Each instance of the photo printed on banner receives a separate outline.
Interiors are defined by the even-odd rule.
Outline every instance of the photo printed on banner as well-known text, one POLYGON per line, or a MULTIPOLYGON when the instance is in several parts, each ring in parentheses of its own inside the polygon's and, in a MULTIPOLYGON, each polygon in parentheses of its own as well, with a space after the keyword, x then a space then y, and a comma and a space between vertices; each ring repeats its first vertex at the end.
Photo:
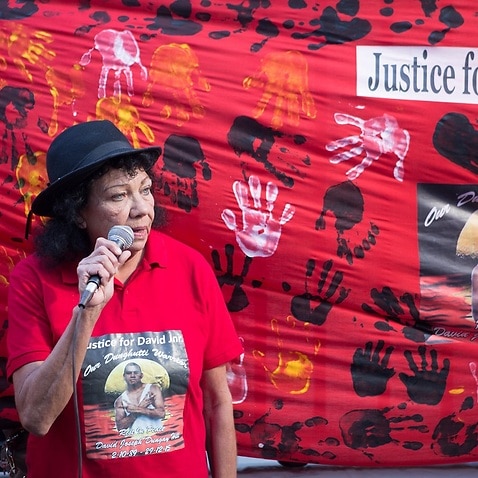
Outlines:
POLYGON ((435 184, 419 184, 417 192, 418 216, 418 234, 420 259, 421 318, 430 325, 435 340, 446 341, 458 339, 478 341, 478 308, 473 306, 473 296, 478 293, 478 280, 473 288, 474 277, 478 273, 474 270, 478 264, 478 188, 477 184, 457 185, 435 184))

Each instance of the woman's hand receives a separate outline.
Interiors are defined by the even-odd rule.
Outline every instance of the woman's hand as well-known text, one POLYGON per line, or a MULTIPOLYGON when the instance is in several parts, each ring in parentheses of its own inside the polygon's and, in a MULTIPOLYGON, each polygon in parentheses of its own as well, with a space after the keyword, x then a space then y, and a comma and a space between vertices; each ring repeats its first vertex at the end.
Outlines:
POLYGON ((127 261, 132 253, 128 250, 124 251, 114 242, 101 237, 96 240, 95 247, 91 254, 80 261, 77 267, 78 285, 80 296, 82 296, 91 277, 97 275, 100 279, 100 283, 97 289, 88 301, 88 307, 104 306, 111 298, 113 294, 113 280, 115 275, 118 271, 119 267, 127 261))

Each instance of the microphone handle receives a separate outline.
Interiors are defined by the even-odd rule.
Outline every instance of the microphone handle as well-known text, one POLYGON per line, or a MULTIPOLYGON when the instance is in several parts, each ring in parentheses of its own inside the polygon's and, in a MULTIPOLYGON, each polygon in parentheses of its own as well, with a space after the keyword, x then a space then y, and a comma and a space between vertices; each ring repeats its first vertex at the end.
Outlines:
POLYGON ((91 276, 88 280, 86 287, 81 296, 80 301, 78 305, 82 308, 85 308, 86 304, 90 301, 92 297, 99 287, 101 282, 101 279, 99 275, 96 274, 91 276))

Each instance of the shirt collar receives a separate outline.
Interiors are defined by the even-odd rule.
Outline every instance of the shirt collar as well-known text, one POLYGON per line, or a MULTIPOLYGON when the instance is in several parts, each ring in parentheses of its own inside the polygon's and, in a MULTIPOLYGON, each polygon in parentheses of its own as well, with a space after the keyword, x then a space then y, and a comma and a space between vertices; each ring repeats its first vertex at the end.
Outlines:
POLYGON ((142 262, 144 266, 151 268, 157 268, 155 267, 165 268, 168 266, 169 260, 168 255, 168 251, 166 245, 164 234, 156 230, 152 230, 149 237, 145 248, 145 252, 144 257, 142 262))

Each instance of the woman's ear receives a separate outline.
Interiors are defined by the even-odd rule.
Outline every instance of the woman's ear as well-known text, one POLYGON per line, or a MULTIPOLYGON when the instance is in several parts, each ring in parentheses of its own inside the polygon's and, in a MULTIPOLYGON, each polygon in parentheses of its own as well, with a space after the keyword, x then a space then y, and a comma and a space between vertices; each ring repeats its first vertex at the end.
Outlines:
POLYGON ((87 225, 85 219, 80 215, 79 214, 76 218, 76 222, 77 226, 81 229, 86 229, 87 225))

